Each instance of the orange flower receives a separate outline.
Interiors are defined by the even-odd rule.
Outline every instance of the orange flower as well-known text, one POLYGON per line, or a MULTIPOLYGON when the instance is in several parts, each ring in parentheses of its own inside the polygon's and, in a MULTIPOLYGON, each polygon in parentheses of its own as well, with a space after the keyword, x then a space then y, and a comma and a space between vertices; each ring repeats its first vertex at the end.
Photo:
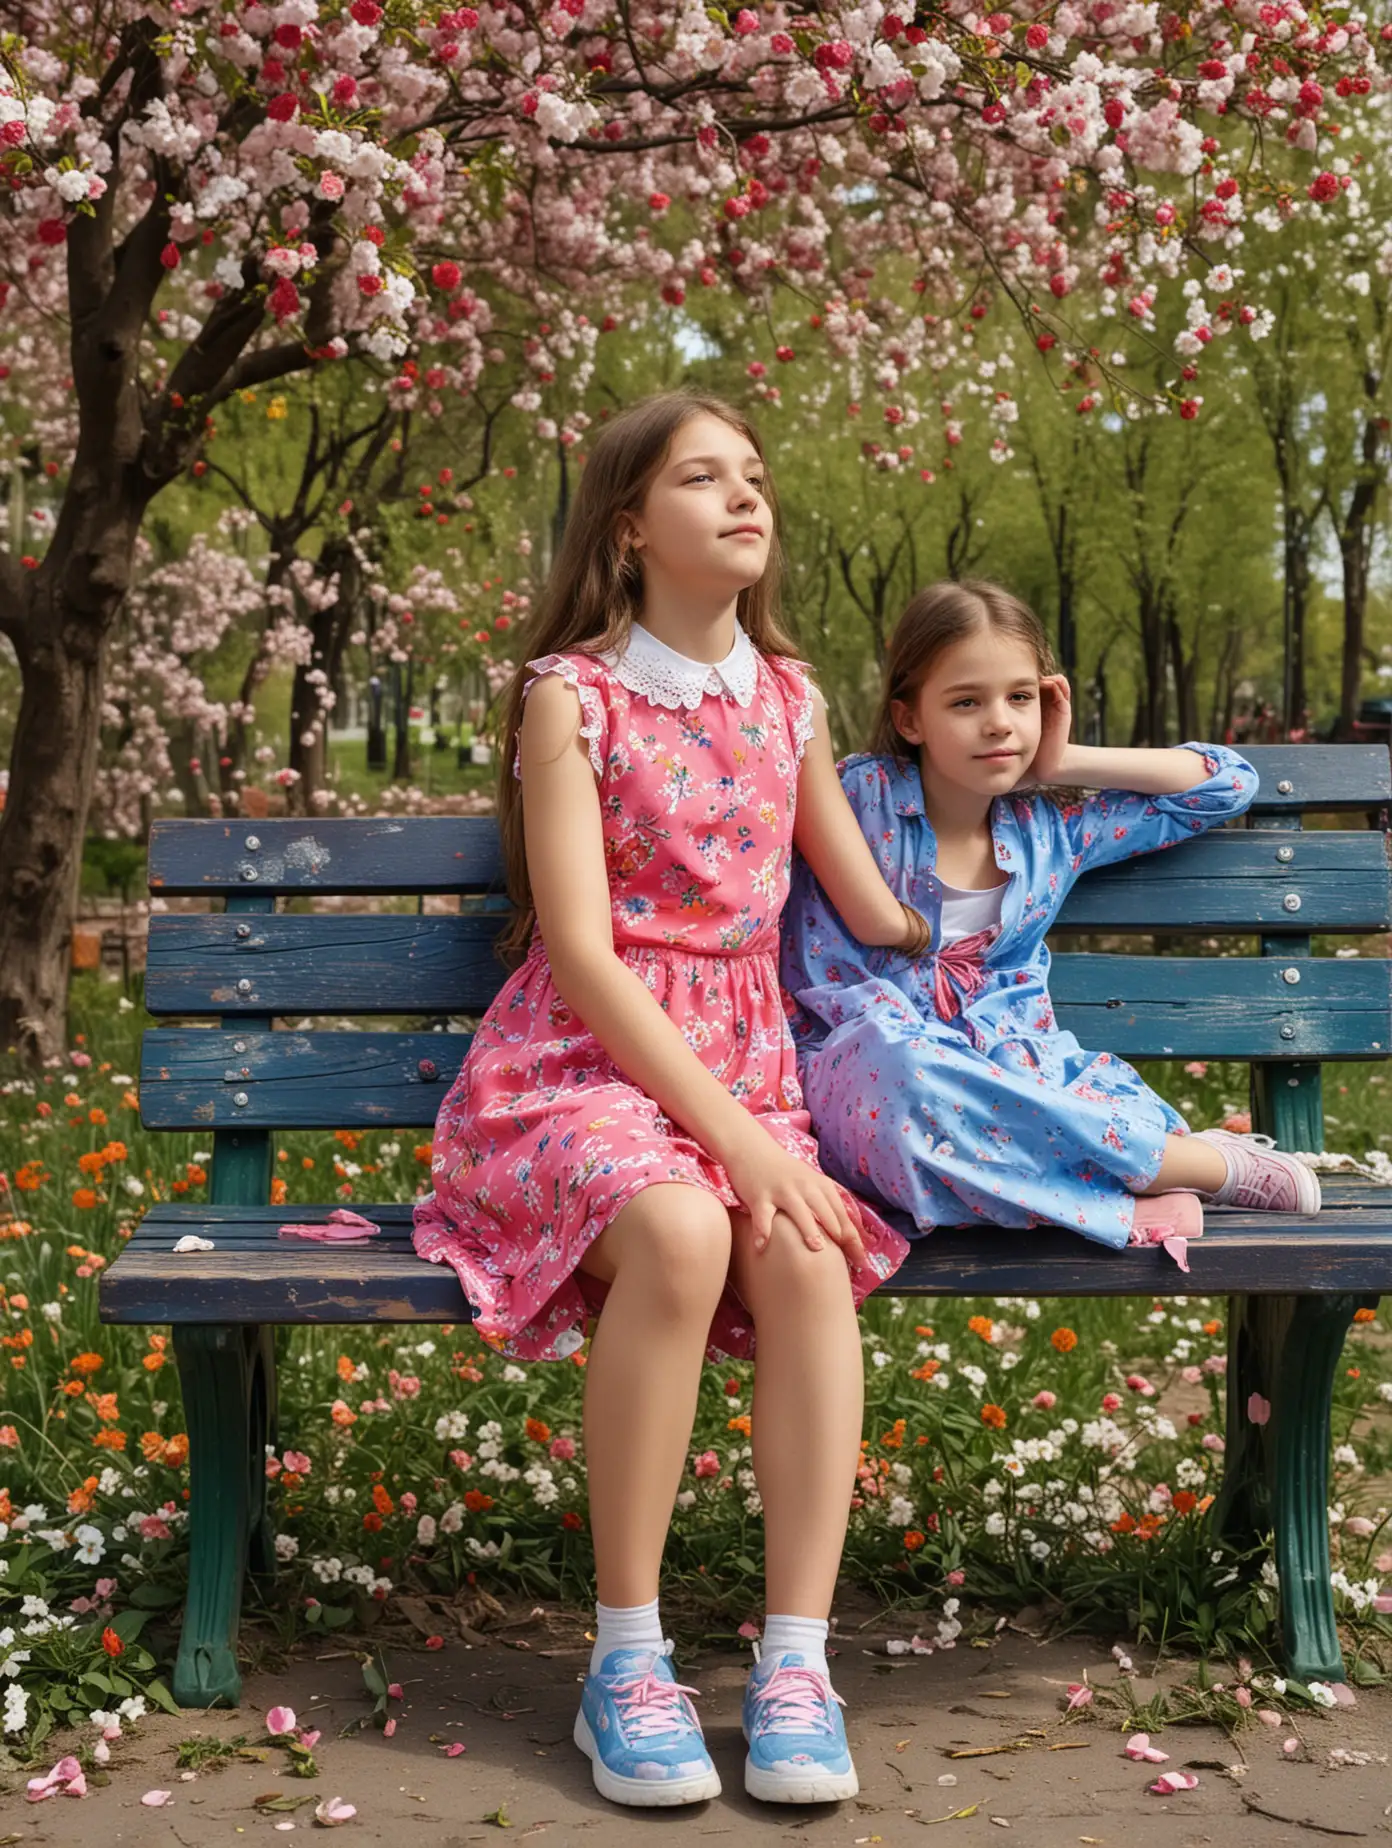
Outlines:
POLYGON ((1367 1323, 1375 1320, 1376 1312, 1373 1308, 1361 1307, 1355 1311, 1353 1319, 1355 1323, 1367 1323))
POLYGON ((87 1513, 93 1504, 95 1491, 99 1483, 98 1476, 89 1476, 80 1487, 73 1490, 67 1498, 67 1511, 73 1514, 87 1513))
POLYGON ((98 1417, 103 1423, 115 1423, 120 1415, 117 1402, 117 1393, 113 1391, 102 1394, 87 1393, 87 1400, 95 1409, 98 1417))
POLYGON ((104 1363, 103 1356, 94 1352, 83 1352, 74 1357, 70 1363, 70 1368, 73 1373, 88 1377, 100 1370, 104 1363))
POLYGON ((1118 1534, 1129 1534, 1135 1531, 1137 1525, 1133 1516, 1128 1512, 1124 1512, 1121 1516, 1111 1524, 1111 1531, 1118 1534))
POLYGON ((931 1326, 925 1325, 919 1325, 915 1327, 915 1334, 922 1338, 933 1338, 934 1330, 931 1326))
POLYGON ((1078 1345, 1078 1337, 1072 1329, 1067 1327, 1060 1327, 1054 1331, 1051 1337, 1051 1342, 1054 1348, 1062 1355, 1072 1351, 1078 1345))
POLYGON ((371 1532, 380 1532, 383 1525, 382 1517, 377 1512, 367 1512, 362 1518, 362 1525, 365 1530, 371 1532))
POLYGON ((191 1162, 186 1165, 187 1180, 189 1184, 197 1186, 205 1184, 207 1177, 206 1170, 199 1164, 191 1162))
POLYGON ((911 1529, 905 1532, 904 1545, 906 1550, 912 1552, 921 1548, 925 1543, 926 1535, 918 1530, 911 1529))
POLYGON ((1007 1420, 1005 1411, 998 1405, 988 1403, 982 1406, 980 1413, 981 1420, 986 1426, 999 1430, 1005 1427, 1007 1420))
POLYGON ((389 1515, 395 1512, 395 1505, 392 1498, 386 1489, 379 1483, 374 1486, 372 1496, 374 1506, 379 1514, 389 1515))
POLYGON ((83 1210, 90 1210, 98 1204, 98 1195, 91 1188, 80 1188, 73 1191, 71 1198, 74 1206, 83 1210))
POLYGON ((332 1404, 330 1413, 332 1422, 339 1428, 345 1429, 356 1423, 357 1416, 343 1399, 336 1399, 332 1404))
POLYGON ((94 1177, 97 1181, 101 1181, 105 1160, 103 1151, 87 1151, 78 1157, 78 1167, 84 1173, 94 1177))
POLYGON ((525 1430, 527 1437, 539 1443, 549 1442, 551 1434, 549 1426, 537 1419, 529 1417, 525 1423, 525 1430))
POLYGON ((124 1653, 124 1645, 120 1636, 108 1625, 102 1632, 101 1643, 104 1651, 109 1657, 116 1658, 124 1653))
POLYGON ((413 1151, 414 1159, 423 1166, 430 1166, 433 1156, 433 1143, 426 1142, 414 1146, 413 1151))
POLYGON ((115 1429, 104 1429, 95 1434, 92 1441, 94 1446, 120 1451, 124 1451, 127 1444, 126 1432, 115 1429))
MULTIPOLYGON (((34 1338, 33 1329, 25 1328, 12 1335, 0 1337, 0 1344, 7 1348, 24 1349, 32 1345, 34 1338)), ((20 1298, 13 1298, 11 1302, 20 1303, 20 1298)), ((27 1308, 27 1301, 22 1305, 27 1308)))
POLYGON ((922 1381, 930 1381, 940 1369, 942 1363, 936 1359, 930 1358, 924 1362, 922 1366, 912 1372, 912 1377, 922 1381))
POLYGON ((350 1382, 354 1377, 356 1368, 353 1360, 348 1355, 339 1355, 336 1365, 336 1370, 339 1378, 345 1382, 350 1382))
POLYGON ((1171 1500, 1174 1511, 1181 1515, 1186 1515, 1192 1512, 1197 1505, 1198 1497, 1191 1491, 1184 1488, 1173 1493, 1171 1500))
POLYGON ((1221 1331, 1222 1325, 1221 1320, 1213 1319, 1206 1322, 1202 1325, 1202 1332, 1210 1336, 1215 1336, 1221 1331))
POLYGON ((967 1326, 969 1330, 977 1335, 985 1342, 990 1343, 993 1339, 994 1325, 990 1317, 977 1315, 970 1318, 967 1326))
POLYGON ((752 1423, 750 1415, 742 1414, 730 1419, 727 1423, 727 1429, 740 1432, 746 1437, 751 1437, 752 1423))
POLYGON ((471 1489, 466 1491, 464 1498, 464 1503, 467 1510, 472 1513, 485 1512, 494 1505, 492 1497, 477 1489, 471 1489))
POLYGON ((159 1458, 164 1447, 164 1440, 160 1433, 151 1431, 143 1433, 140 1440, 140 1446, 146 1461, 153 1461, 159 1458))
POLYGON ((161 1369, 165 1362, 165 1355, 157 1351, 145 1355, 142 1359, 142 1365, 144 1369, 152 1373, 161 1369))
POLYGON ((169 1467, 181 1467, 188 1461, 189 1447, 187 1433, 177 1433, 168 1440, 161 1460, 169 1467))
POLYGON ((301 1166, 304 1171, 312 1171, 316 1165, 313 1157, 302 1157, 301 1166))
POLYGON ((271 1198, 270 1203, 277 1206, 285 1204, 288 1196, 288 1189, 286 1181, 282 1177, 277 1176, 272 1178, 271 1187, 271 1198))
POLYGON ((33 1160, 24 1164, 15 1171, 14 1183, 22 1191, 37 1191, 45 1180, 51 1178, 45 1170, 42 1160, 33 1160))
POLYGON ((881 1441, 883 1447, 895 1449, 902 1448, 906 1426, 906 1420, 901 1418, 896 1420, 891 1430, 883 1434, 881 1441))
POLYGON ((129 1152, 124 1142, 117 1140, 108 1143, 102 1152, 104 1161, 111 1163, 126 1161, 129 1152))
POLYGON ((79 1379, 72 1379, 63 1383, 61 1390, 67 1396, 77 1396, 83 1393, 84 1389, 83 1382, 79 1379))
POLYGON ((105 1126, 108 1119, 105 1111, 99 1107, 94 1107, 89 1110, 88 1117, 89 1122, 96 1126, 105 1126))
POLYGON ((361 1133, 341 1129, 334 1132, 335 1140, 349 1152, 355 1152, 359 1147, 361 1140, 361 1133))

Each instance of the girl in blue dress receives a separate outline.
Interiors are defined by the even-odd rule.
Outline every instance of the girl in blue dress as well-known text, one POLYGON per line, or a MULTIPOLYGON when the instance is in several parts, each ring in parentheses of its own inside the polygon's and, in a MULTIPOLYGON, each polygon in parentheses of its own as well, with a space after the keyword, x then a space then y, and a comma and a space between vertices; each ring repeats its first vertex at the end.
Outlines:
POLYGON ((827 1172, 845 1184, 906 1212, 922 1233, 941 1225, 1067 1226, 1112 1247, 1202 1230, 1202 1201, 1289 1212, 1317 1212, 1320 1184, 1311 1169, 1257 1140, 1214 1130, 1195 1134, 1121 1057, 1085 1048, 1056 1022, 1048 991, 1047 933, 1076 877, 1089 869, 1169 846, 1242 814, 1258 789, 1254 769, 1229 748, 1197 743, 1171 749, 1100 749, 1071 744, 1068 680, 1055 673, 1039 618, 999 585, 968 581, 933 585, 913 598, 893 634, 873 749, 839 765, 842 783, 889 886, 930 922, 933 951, 917 960, 858 943, 803 862, 798 861, 783 926, 782 963, 801 1080, 827 1172), (1097 790, 1084 798, 1047 792, 1052 784, 1097 790))

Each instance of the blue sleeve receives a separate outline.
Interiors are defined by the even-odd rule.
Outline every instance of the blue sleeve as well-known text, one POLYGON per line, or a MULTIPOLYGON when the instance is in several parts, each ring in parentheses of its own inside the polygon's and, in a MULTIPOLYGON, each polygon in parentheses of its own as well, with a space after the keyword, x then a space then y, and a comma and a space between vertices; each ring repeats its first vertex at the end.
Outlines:
MULTIPOLYGON (((801 855, 795 853, 789 898, 782 916, 780 976, 791 1003, 789 1025, 798 1046, 819 1043, 829 1029, 889 998, 902 1006, 905 998, 895 989, 888 993, 886 972, 897 959, 894 951, 865 945, 852 935, 801 855)), ((868 841, 892 884, 894 816, 877 772, 878 759, 855 756, 838 765, 842 783, 868 841)))
POLYGON ((1236 752, 1217 744, 1187 743, 1182 747, 1203 757, 1207 775, 1202 782, 1178 794, 1150 795, 1116 789, 1100 791, 1063 810, 1061 817, 1073 858, 1073 872, 1080 872, 1164 848, 1223 824, 1246 811, 1258 791, 1258 773, 1236 752))

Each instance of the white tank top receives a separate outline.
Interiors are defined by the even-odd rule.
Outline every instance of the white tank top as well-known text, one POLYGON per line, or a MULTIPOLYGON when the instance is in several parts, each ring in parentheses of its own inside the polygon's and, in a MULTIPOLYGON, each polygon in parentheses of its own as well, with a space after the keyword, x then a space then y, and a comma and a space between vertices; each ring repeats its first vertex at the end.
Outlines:
POLYGON ((960 889, 940 880, 942 895, 940 942, 945 945, 997 925, 1001 920, 1003 897, 1008 881, 988 889, 960 889))

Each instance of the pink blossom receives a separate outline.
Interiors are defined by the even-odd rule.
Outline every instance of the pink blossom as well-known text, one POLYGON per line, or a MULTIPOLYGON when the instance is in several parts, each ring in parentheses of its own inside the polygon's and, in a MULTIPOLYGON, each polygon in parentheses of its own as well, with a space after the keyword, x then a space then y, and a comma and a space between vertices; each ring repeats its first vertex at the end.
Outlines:
POLYGON ((294 1731, 296 1727, 296 1717, 293 1709, 279 1704, 268 1711, 265 1721, 266 1730, 275 1738, 294 1731))
POLYGON ((566 1462, 573 1460, 576 1455, 576 1446, 573 1438, 562 1436, 554 1439, 549 1447, 548 1455, 555 1461, 566 1462))
POLYGON ((1163 1773, 1148 1788, 1152 1793, 1166 1796, 1196 1788, 1199 1782, 1197 1775, 1177 1771, 1163 1773))
POLYGON ((1147 1733, 1141 1732, 1133 1735, 1127 1741, 1124 1749, 1127 1756, 1131 1759, 1151 1763, 1163 1763, 1168 1761, 1169 1755, 1151 1744, 1147 1733))
POLYGON ((467 1750, 464 1742, 456 1741, 440 1747, 443 1754, 452 1758, 459 1756, 467 1750))
POLYGON ((171 1531, 166 1522, 152 1514, 141 1518, 138 1525, 142 1538, 149 1540, 162 1540, 171 1538, 171 1531))
POLYGON ((302 1452, 288 1450, 283 1453, 284 1468, 301 1476, 306 1475, 310 1472, 312 1466, 310 1458, 302 1452))
POLYGON ((699 1478, 706 1478, 718 1476, 720 1469, 720 1463, 717 1453, 713 1450, 707 1450, 697 1457, 693 1464, 694 1474, 699 1478))
POLYGON ((1258 1426, 1263 1426, 1268 1423, 1271 1413, 1271 1403, 1259 1393, 1253 1392, 1247 1402, 1247 1414, 1249 1421, 1258 1426))
POLYGON ((1045 1389, 1036 1393, 1031 1401, 1035 1408, 1043 1410, 1051 1410, 1057 1402, 1056 1394, 1049 1390, 1045 1389))
POLYGON ((1101 1404, 1101 1409, 1108 1414, 1114 1413, 1121 1408, 1122 1400, 1117 1394, 1109 1392, 1102 1397, 1101 1404))
POLYGON ((1073 1711, 1088 1705, 1093 1701, 1094 1691, 1090 1685, 1084 1684, 1069 1684, 1068 1691, 1068 1699, 1066 1711, 1073 1711))
POLYGON ((163 1807, 171 1801, 172 1791, 157 1788, 149 1790, 143 1794, 140 1800, 145 1807, 163 1807))
POLYGON ((77 1757, 69 1755, 59 1759, 50 1772, 41 1777, 29 1779, 25 1799, 36 1803, 58 1794, 79 1797, 87 1795, 85 1778, 77 1757))
POLYGON ((1343 1531, 1356 1537, 1361 1538, 1369 1537, 1377 1531, 1377 1524, 1363 1516, 1352 1516, 1345 1519, 1343 1526, 1343 1531))

